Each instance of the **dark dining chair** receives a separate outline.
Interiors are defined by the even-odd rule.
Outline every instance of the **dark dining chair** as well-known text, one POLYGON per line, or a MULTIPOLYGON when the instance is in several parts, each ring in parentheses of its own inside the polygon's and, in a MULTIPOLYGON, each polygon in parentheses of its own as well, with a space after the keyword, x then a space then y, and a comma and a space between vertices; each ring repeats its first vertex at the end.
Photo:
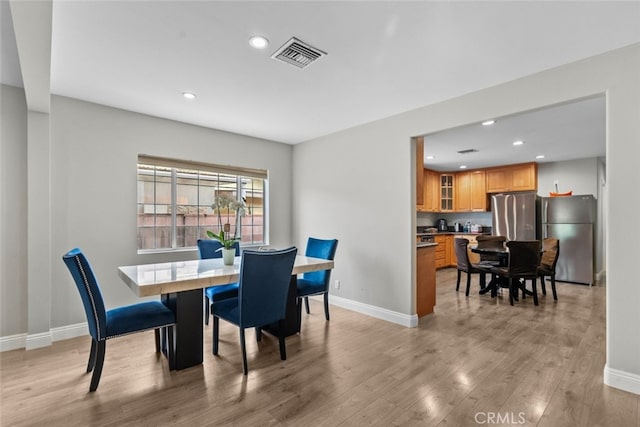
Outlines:
MULTIPOLYGON (((238 282, 225 285, 208 287, 204 289, 205 307, 205 324, 208 325, 210 314, 209 312, 210 304, 214 302, 229 298, 236 298, 238 294, 238 282)), ((200 259, 221 258, 222 256, 222 243, 216 240, 204 239, 198 239, 197 244, 199 251, 200 259)), ((234 246, 236 250, 236 256, 240 256, 239 242, 235 242, 234 246)))
POLYGON ((238 297, 213 302, 211 306, 211 313, 213 317, 213 354, 218 355, 219 339, 219 318, 223 319, 238 326, 239 330, 243 361, 243 372, 246 376, 248 372, 245 337, 245 329, 255 327, 258 342, 261 338, 260 328, 273 324, 278 323, 278 335, 281 359, 286 361, 286 354, 284 330, 284 323, 288 293, 294 263, 298 248, 292 247, 284 250, 268 251, 243 251, 241 259, 238 297))
POLYGON ((540 279, 543 296, 546 295, 545 276, 550 278, 553 296, 554 300, 557 300, 556 283, 555 285, 556 265, 558 260, 560 249, 560 243, 558 238, 545 238, 542 242, 542 248, 543 252, 541 258, 537 271, 538 276, 540 279))
MULTIPOLYGON (((476 237, 477 247, 479 249, 503 249, 506 240, 505 236, 480 235, 476 237)), ((480 254, 480 260, 478 264, 491 267, 498 266, 500 265, 500 256, 496 255, 486 254, 480 254)))
POLYGON ((96 391, 99 383, 103 367, 107 340, 128 334, 150 330, 155 330, 156 351, 161 352, 160 331, 166 332, 167 350, 170 369, 174 369, 174 335, 175 315, 171 310, 159 301, 152 301, 106 310, 104 304, 99 285, 91 266, 83 253, 78 247, 63 255, 63 260, 72 275, 81 297, 87 319, 89 331, 92 338, 91 348, 87 368, 87 373, 93 371, 90 387, 90 392, 96 391))
POLYGON ((454 243, 455 253, 457 261, 457 272, 456 291, 459 291, 461 277, 461 273, 464 272, 467 274, 466 289, 465 295, 469 296, 471 280, 471 274, 479 274, 480 289, 484 289, 486 282, 486 275, 487 271, 477 268, 476 264, 471 263, 467 249, 468 248, 469 240, 465 238, 455 238, 454 243))
MULTIPOLYGON (((316 271, 303 274, 297 281, 297 291, 298 313, 301 314, 301 301, 303 298, 307 314, 310 314, 308 297, 314 295, 323 295, 324 299, 324 310, 326 321, 330 320, 328 298, 331 272, 330 268, 329 270, 316 271)), ((311 237, 309 236, 305 252, 305 256, 329 260, 334 260, 338 243, 337 239, 324 240, 311 237)))
POLYGON ((534 304, 538 306, 537 290, 536 286, 537 276, 537 271, 540 259, 540 250, 541 248, 539 239, 531 241, 509 241, 506 245, 509 252, 508 263, 508 267, 495 267, 491 269, 492 272, 508 281, 509 287, 509 300, 511 305, 513 305, 513 301, 518 299, 518 291, 522 289, 523 299, 526 292, 526 280, 531 280, 532 284, 534 304))

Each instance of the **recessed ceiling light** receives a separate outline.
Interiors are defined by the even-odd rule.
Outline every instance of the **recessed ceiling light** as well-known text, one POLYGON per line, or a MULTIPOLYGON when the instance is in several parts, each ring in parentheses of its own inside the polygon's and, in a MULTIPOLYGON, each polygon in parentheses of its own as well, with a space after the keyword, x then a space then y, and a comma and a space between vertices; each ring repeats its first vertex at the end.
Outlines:
POLYGON ((254 48, 259 49, 263 49, 267 47, 269 43, 268 39, 262 36, 261 36, 255 35, 257 36, 252 36, 249 40, 249 44, 254 48))
POLYGON ((183 92, 182 94, 184 98, 191 100, 195 99, 196 97, 197 96, 193 93, 189 92, 183 92))
POLYGON ((431 155, 429 155, 425 157, 427 158, 425 159, 430 160, 435 159, 435 156, 431 155))
POLYGON ((489 126, 494 124, 495 122, 495 120, 489 120, 482 122, 482 125, 485 126, 489 126))
POLYGON ((462 169, 466 169, 468 167, 466 165, 462 165, 458 168, 462 169))
POLYGON ((514 141, 513 144, 515 146, 519 146, 524 144, 524 141, 520 140, 516 141, 514 141))
POLYGON ((544 155, 538 155, 537 154, 536 159, 541 159, 545 157, 544 155))

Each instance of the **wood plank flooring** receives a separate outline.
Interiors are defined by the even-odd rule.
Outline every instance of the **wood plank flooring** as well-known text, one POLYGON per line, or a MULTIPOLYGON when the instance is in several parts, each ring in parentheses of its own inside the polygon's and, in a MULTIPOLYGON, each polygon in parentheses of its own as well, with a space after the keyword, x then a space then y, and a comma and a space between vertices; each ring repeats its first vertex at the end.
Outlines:
POLYGON ((470 297, 455 291, 455 268, 438 271, 436 313, 422 318, 417 328, 407 328, 331 306, 331 322, 325 322, 321 302, 311 302, 312 315, 303 314, 302 334, 287 339, 287 361, 279 361, 278 340, 265 333, 262 343, 256 343, 253 331, 247 330, 249 376, 243 377, 237 328, 221 321, 220 356, 211 355, 211 324, 205 328, 205 360, 202 366, 170 373, 165 360, 155 355, 152 331, 108 341, 104 370, 98 392, 88 393, 90 374, 85 373, 90 343, 88 336, 54 343, 51 347, 0 353, 1 406, 0 421, 1 426, 120 426, 127 425, 352 426, 375 425, 460 426, 491 425, 582 426, 620 426, 640 427, 640 396, 614 389, 602 384, 605 359, 605 288, 558 283, 559 302, 553 302, 550 290, 535 308, 531 297, 510 307, 506 294, 493 300, 487 295, 479 295, 475 276, 470 297))

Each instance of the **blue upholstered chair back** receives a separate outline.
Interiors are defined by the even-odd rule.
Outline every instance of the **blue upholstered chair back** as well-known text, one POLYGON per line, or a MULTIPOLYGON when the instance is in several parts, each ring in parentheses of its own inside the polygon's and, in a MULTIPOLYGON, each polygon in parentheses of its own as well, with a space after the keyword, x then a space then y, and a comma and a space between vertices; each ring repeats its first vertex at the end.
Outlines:
MULTIPOLYGON (((305 256, 323 259, 332 260, 334 259, 337 247, 338 241, 337 239, 325 240, 317 239, 309 236, 306 248, 305 256)), ((304 273, 302 277, 306 280, 317 283, 321 283, 328 287, 329 283, 331 270, 325 270, 321 271, 317 271, 304 273)))
POLYGON ((79 248, 74 248, 63 256, 63 260, 70 272, 74 280, 80 294, 84 307, 88 323, 89 331, 94 340, 98 341, 106 339, 106 313, 104 304, 98 282, 88 261, 85 256, 79 248))
POLYGON ((275 251, 243 251, 241 260, 239 286, 239 322, 241 327, 263 326, 285 318, 286 305, 294 262, 297 252, 297 248, 291 248, 275 251))
MULTIPOLYGON (((218 258, 222 258, 222 251, 218 249, 222 248, 222 244, 216 240, 202 239, 198 239, 197 243, 200 255, 200 259, 218 258)), ((239 242, 235 242, 234 246, 236 250, 235 256, 240 256, 240 251, 239 242)))

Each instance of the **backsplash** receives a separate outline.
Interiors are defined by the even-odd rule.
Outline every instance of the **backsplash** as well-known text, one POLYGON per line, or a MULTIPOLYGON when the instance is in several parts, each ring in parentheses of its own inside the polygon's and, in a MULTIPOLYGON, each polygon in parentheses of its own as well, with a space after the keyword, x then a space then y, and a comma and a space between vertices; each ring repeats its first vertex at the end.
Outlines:
POLYGON ((441 213, 429 213, 417 212, 417 226, 431 226, 435 225, 437 220, 444 217, 449 225, 451 225, 456 222, 465 223, 468 221, 474 224, 479 224, 483 226, 492 227, 492 216, 491 212, 463 212, 441 213))

